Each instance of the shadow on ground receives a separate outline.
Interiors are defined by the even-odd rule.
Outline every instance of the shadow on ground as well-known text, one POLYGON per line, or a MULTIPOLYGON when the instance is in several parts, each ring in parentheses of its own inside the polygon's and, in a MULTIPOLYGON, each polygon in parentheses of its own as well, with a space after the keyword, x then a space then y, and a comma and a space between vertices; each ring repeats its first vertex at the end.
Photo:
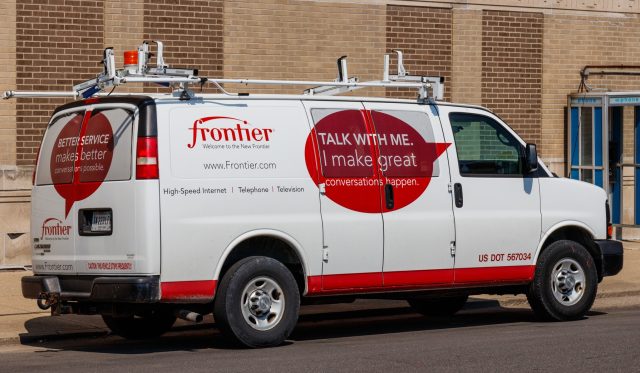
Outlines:
MULTIPOLYGON (((332 311, 332 306, 322 306, 325 311, 301 315, 297 326, 286 345, 295 344, 302 341, 325 340, 372 335, 450 329, 461 329, 511 323, 528 323, 537 322, 529 308, 502 308, 497 301, 470 302, 463 310, 454 317, 436 318, 423 317, 406 306, 386 308, 332 311)), ((197 325, 192 325, 179 322, 170 332, 158 339, 152 339, 131 341, 109 334, 104 327, 99 316, 86 316, 85 322, 95 328, 95 334, 64 335, 64 338, 53 336, 41 338, 30 338, 31 330, 56 330, 65 321, 64 316, 31 319, 25 326, 29 332, 22 336, 22 344, 47 349, 48 351, 65 350, 113 354, 142 354, 177 351, 192 351, 206 349, 238 349, 239 347, 229 343, 215 326, 214 320, 197 325)), ((606 313, 590 312, 587 317, 596 317, 606 313)))

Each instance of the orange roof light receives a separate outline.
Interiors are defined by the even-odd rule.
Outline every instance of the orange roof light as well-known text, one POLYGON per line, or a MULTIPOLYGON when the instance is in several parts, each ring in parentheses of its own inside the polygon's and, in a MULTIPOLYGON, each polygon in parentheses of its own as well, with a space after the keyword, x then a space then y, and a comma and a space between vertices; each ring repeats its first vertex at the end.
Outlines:
POLYGON ((124 54, 124 64, 127 65, 137 65, 138 63, 138 53, 137 49, 132 51, 125 51, 124 54))

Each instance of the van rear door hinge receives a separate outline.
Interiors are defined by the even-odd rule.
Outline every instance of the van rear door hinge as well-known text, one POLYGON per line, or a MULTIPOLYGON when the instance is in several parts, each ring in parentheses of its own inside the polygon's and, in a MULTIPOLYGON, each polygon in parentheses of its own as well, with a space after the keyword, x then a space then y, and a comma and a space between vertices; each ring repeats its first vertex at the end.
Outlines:
POLYGON ((451 241, 450 244, 450 252, 452 257, 455 257, 456 253, 456 245, 455 241, 451 241))
POLYGON ((329 251, 327 246, 324 246, 323 248, 322 257, 323 255, 323 260, 325 263, 328 262, 329 256, 329 251))
POLYGON ((453 189, 452 184, 450 183, 448 183, 448 192, 451 193, 452 193, 453 189))

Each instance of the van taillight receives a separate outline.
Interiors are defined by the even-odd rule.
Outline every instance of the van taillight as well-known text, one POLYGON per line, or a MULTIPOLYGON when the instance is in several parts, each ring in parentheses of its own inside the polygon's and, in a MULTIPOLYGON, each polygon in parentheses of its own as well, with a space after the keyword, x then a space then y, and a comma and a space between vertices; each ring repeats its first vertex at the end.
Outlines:
POLYGON ((139 137, 137 141, 136 168, 136 179, 158 179, 159 176, 157 138, 155 137, 139 137))
POLYGON ((610 206, 607 199, 605 206, 605 210, 607 234, 607 239, 611 239, 613 235, 613 227, 611 221, 611 217, 610 206))

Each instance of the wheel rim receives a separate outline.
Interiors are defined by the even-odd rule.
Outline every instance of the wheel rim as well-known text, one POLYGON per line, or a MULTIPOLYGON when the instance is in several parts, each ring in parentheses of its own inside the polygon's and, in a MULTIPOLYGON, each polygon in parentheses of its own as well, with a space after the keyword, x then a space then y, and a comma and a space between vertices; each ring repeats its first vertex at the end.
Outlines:
POLYGON ((257 277, 248 282, 244 289, 241 301, 241 308, 244 320, 254 329, 262 331, 268 330, 276 326, 282 318, 285 307, 285 299, 283 291, 277 282, 271 278, 267 277, 257 277))
POLYGON ((575 304, 580 301, 584 294, 586 287, 586 278, 585 273, 581 265, 573 259, 567 258, 563 258, 557 262, 553 269, 551 280, 553 294, 557 301, 566 306, 570 306, 575 304))

